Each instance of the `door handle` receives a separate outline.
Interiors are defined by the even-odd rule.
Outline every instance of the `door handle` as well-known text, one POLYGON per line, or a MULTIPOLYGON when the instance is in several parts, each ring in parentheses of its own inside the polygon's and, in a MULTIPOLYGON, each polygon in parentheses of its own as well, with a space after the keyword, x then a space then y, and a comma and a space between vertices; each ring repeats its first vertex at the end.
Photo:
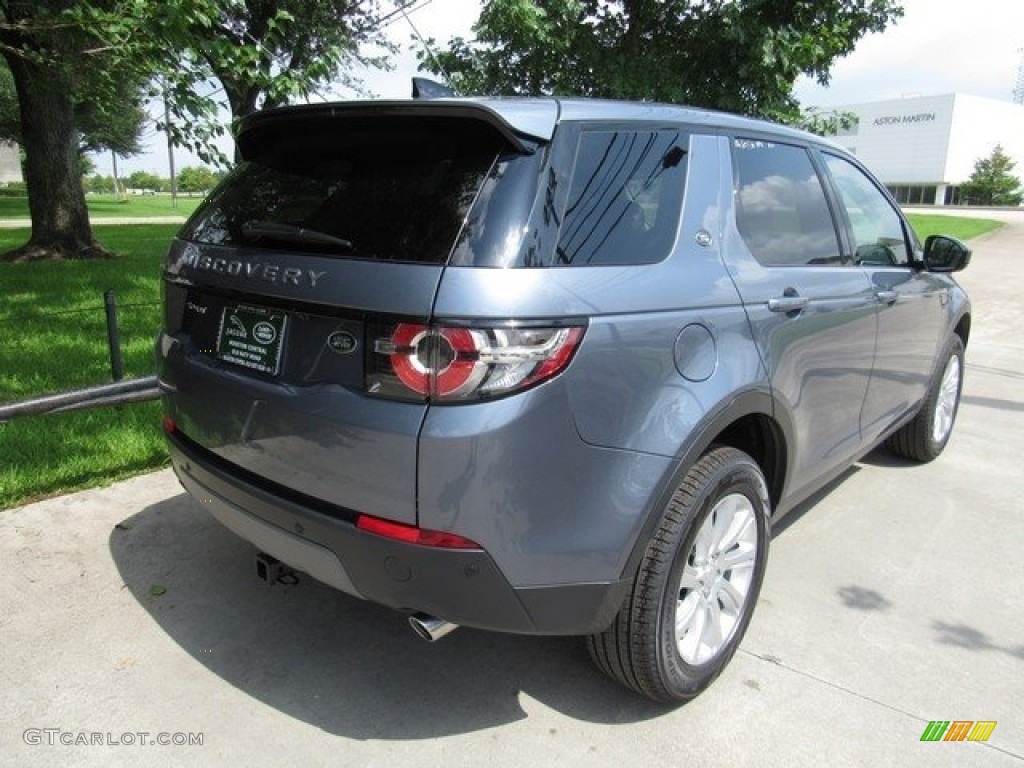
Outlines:
POLYGON ((782 297, 776 297, 768 300, 769 311, 783 313, 797 312, 806 308, 809 303, 809 298, 796 295, 794 290, 791 294, 788 288, 782 297))
POLYGON ((875 295, 879 302, 887 304, 892 304, 896 302, 899 294, 893 290, 882 290, 876 291, 875 295))

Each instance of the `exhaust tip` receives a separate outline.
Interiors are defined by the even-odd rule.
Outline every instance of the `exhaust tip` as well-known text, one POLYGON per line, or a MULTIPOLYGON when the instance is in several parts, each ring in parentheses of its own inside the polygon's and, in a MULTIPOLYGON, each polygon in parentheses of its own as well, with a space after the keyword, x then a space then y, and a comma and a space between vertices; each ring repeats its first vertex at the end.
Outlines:
POLYGON ((418 613, 409 617, 408 622, 410 626, 417 635, 428 642, 435 642, 459 627, 457 624, 451 623, 423 613, 418 613))

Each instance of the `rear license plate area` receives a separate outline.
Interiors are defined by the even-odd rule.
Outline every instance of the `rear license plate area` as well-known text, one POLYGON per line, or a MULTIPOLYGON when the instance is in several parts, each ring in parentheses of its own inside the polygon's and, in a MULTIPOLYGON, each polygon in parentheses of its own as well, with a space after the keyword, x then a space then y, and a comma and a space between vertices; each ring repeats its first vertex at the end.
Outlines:
POLYGON ((223 308, 216 341, 216 356, 219 360, 273 376, 279 373, 283 347, 283 341, 288 323, 288 316, 284 311, 241 305, 230 305, 223 308))

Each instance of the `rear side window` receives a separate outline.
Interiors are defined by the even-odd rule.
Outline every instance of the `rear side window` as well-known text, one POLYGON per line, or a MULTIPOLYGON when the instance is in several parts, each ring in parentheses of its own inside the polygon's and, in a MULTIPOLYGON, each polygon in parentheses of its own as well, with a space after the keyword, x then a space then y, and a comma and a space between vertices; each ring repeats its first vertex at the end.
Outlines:
POLYGON ((736 227, 756 260, 766 266, 836 265, 842 262, 837 234, 821 181, 805 148, 737 137, 733 142, 733 155, 736 168, 736 227))
POLYGON ((465 120, 422 117, 402 120, 339 119, 308 124, 296 121, 254 141, 250 158, 239 164, 188 222, 179 237, 201 243, 309 251, 345 257, 391 261, 445 263, 470 207, 504 147, 501 138, 488 126, 465 120))
POLYGON ((675 131, 595 130, 581 134, 554 257, 554 266, 623 265, 654 263, 665 258, 673 245, 681 211, 686 169, 687 146, 684 136, 675 131))

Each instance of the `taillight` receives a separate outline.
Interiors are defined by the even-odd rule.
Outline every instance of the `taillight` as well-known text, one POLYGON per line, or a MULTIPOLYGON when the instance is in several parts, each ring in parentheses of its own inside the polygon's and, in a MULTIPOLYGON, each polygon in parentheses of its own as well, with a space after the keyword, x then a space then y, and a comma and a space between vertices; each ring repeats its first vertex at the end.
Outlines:
POLYGON ((377 327, 372 348, 373 359, 368 361, 367 388, 370 393, 388 396, 449 401, 489 398, 516 392, 551 378, 566 367, 579 344, 583 331, 582 327, 532 328, 491 328, 447 326, 402 323, 377 327))

